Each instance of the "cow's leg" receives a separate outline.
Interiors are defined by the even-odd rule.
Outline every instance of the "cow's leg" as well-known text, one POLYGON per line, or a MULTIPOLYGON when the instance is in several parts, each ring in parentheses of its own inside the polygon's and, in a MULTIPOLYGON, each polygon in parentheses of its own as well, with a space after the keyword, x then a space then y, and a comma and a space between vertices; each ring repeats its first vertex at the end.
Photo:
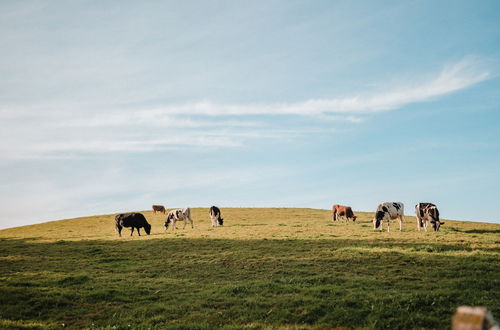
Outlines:
POLYGON ((118 230, 119 237, 121 237, 121 233, 122 227, 118 225, 116 227, 117 232, 118 230))
POLYGON ((399 228, 400 226, 399 230, 402 231, 403 225, 404 217, 402 214, 399 218, 399 228))
POLYGON ((386 231, 390 232, 390 220, 388 220, 387 223, 387 228, 388 230, 386 231))
POLYGON ((131 237, 134 231, 134 227, 132 227, 131 231, 131 235, 130 235, 131 237))
POLYGON ((184 230, 187 223, 186 217, 183 221, 183 228, 184 230))
POLYGON ((140 232, 140 228, 138 226, 137 231, 139 236, 141 236, 140 232))

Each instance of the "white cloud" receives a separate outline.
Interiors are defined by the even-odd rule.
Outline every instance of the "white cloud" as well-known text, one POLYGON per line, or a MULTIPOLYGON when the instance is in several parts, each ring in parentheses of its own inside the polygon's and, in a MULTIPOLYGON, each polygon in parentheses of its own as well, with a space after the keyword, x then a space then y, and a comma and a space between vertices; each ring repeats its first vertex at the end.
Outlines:
POLYGON ((339 121, 357 123, 364 121, 368 114, 398 109, 409 104, 428 101, 440 96, 467 88, 488 78, 489 72, 477 69, 478 62, 471 60, 464 60, 445 67, 432 77, 417 84, 400 85, 372 95, 325 99, 312 99, 295 103, 267 104, 219 104, 206 101, 143 109, 122 108, 119 112, 115 104, 109 111, 108 105, 93 106, 89 104, 45 104, 0 108, 0 118, 4 120, 5 124, 0 136, 4 142, 0 144, 0 150, 4 160, 15 158, 42 158, 55 156, 66 157, 70 154, 112 152, 149 152, 184 147, 232 148, 244 146, 251 140, 261 139, 274 140, 289 140, 308 134, 321 133, 332 130, 331 125, 314 125, 315 121, 339 121), (308 125, 293 119, 291 123, 268 120, 269 116, 310 117, 308 125), (248 116, 258 116, 258 120, 248 120, 248 116))
POLYGON ((452 65, 447 66, 435 77, 427 81, 415 85, 399 86, 376 95, 356 96, 340 98, 318 99, 310 99, 302 102, 292 103, 261 104, 249 105, 227 104, 219 104, 208 101, 204 101, 179 105, 167 106, 147 111, 152 111, 157 114, 168 115, 194 115, 217 116, 260 115, 289 115, 314 116, 332 114, 364 114, 397 109, 409 104, 428 101, 434 98, 464 89, 487 79, 490 73, 476 70, 476 61, 463 60, 452 65))

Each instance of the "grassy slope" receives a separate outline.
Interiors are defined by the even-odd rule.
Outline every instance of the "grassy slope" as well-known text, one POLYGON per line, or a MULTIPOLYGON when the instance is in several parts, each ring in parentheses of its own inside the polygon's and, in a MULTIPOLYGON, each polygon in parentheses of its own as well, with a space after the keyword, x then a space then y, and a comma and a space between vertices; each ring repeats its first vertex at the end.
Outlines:
POLYGON ((330 327, 369 328, 448 328, 455 307, 463 304, 488 306, 498 318, 500 314, 498 296, 500 292, 500 225, 493 224, 447 221, 440 232, 416 232, 415 217, 407 217, 403 233, 398 232, 396 222, 392 226, 393 232, 374 232, 369 221, 371 214, 360 213, 357 223, 330 223, 328 211, 309 209, 222 209, 226 226, 211 229, 206 209, 194 209, 195 229, 187 228, 176 233, 164 232, 162 225, 164 216, 143 212, 153 225, 152 236, 128 237, 128 228, 120 239, 114 230, 114 216, 110 215, 66 220, 4 230, 0 231, 0 327, 38 328, 53 327, 105 327, 212 328, 216 327, 237 328, 326 328, 330 327))

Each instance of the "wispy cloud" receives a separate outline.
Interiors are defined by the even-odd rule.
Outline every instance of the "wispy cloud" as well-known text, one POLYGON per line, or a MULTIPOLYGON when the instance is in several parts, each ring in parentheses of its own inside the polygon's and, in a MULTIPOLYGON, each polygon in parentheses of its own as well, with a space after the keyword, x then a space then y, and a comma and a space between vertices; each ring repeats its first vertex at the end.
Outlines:
POLYGON ((83 154, 94 154, 118 152, 122 153, 129 152, 139 153, 172 150, 183 148, 219 149, 224 148, 240 148, 255 140, 289 141, 306 134, 313 134, 326 131, 320 128, 281 129, 255 128, 251 127, 199 130, 191 128, 187 129, 174 127, 169 130, 160 130, 130 135, 128 130, 116 130, 110 134, 99 132, 100 127, 92 130, 91 137, 83 138, 80 133, 72 134, 65 130, 59 131, 56 135, 46 134, 39 134, 33 137, 20 137, 14 141, 7 143, 0 144, 0 150, 2 157, 0 164, 15 159, 28 159, 77 158, 83 154))
POLYGON ((397 109, 409 104, 428 101, 438 97, 464 89, 483 81, 489 77, 489 72, 477 70, 477 62, 470 60, 463 60, 446 67, 431 79, 417 84, 409 84, 405 86, 398 86, 380 93, 373 95, 342 97, 344 98, 310 99, 302 102, 292 103, 260 104, 249 105, 227 104, 219 104, 209 101, 205 101, 167 106, 149 110, 159 115, 194 115, 217 116, 260 115, 288 115, 315 116, 333 114, 364 114, 397 109))
POLYGON ((478 69, 478 63, 472 60, 464 60, 447 66, 439 72, 420 80, 418 84, 401 84, 381 92, 352 97, 324 99, 312 99, 296 103, 227 105, 206 101, 151 108, 117 110, 89 111, 88 104, 78 106, 64 105, 43 105, 12 108, 6 107, 0 108, 0 116, 7 124, 1 134, 8 143, 0 143, 0 150, 4 159, 19 158, 37 158, 57 155, 67 158, 68 154, 114 152, 150 152, 185 147, 238 148, 258 139, 290 141, 298 137, 332 130, 332 125, 323 125, 324 120, 357 123, 365 121, 369 114, 399 109, 410 104, 428 101, 472 86, 488 78, 489 72, 478 69), (291 117, 291 121, 268 120, 270 116, 291 117), (308 124, 298 123, 293 117, 308 117, 308 124))

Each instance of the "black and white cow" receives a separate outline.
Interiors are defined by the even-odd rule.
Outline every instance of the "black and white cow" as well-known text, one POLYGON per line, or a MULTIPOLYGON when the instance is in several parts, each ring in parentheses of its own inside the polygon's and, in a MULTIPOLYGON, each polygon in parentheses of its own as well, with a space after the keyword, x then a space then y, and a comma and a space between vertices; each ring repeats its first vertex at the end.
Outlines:
POLYGON ((211 221, 213 227, 218 226, 222 226, 223 224, 223 218, 221 218, 221 215, 219 207, 213 206, 210 208, 209 214, 211 221))
POLYGON ((435 204, 429 203, 418 203, 415 207, 416 216, 417 220, 417 227, 419 232, 421 227, 423 227, 427 233, 428 222, 430 222, 434 230, 435 231, 439 231, 440 226, 445 224, 439 220, 439 212, 435 204))
POLYGON ((176 228, 176 222, 179 221, 183 221, 184 223, 183 229, 184 229, 188 220, 191 224, 192 228, 194 228, 193 221, 191 217, 191 213, 190 208, 184 208, 182 209, 176 209, 172 210, 168 213, 167 218, 164 224, 166 230, 167 230, 169 225, 172 225, 172 230, 173 232, 176 228))
POLYGON ((399 224, 399 230, 402 231, 402 223, 404 219, 404 207, 403 203, 397 202, 385 202, 378 205, 375 215, 374 220, 373 218, 374 229, 380 228, 382 231, 382 221, 386 220, 387 222, 388 233, 390 230, 390 220, 398 218, 399 224))

